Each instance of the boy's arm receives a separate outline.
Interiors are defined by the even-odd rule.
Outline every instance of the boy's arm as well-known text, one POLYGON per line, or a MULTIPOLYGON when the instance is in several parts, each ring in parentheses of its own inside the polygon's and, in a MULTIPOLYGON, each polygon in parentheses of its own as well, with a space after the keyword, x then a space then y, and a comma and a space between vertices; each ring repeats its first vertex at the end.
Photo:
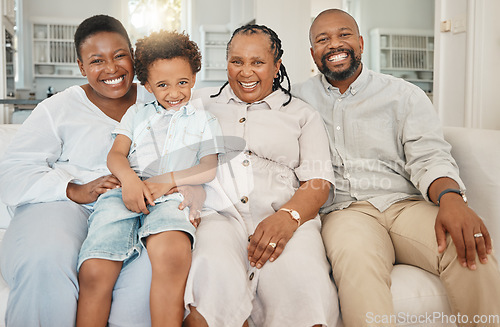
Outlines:
POLYGON ((218 161, 218 154, 210 154, 201 158, 199 164, 187 169, 167 173, 149 178, 145 183, 148 185, 153 192, 153 197, 164 195, 172 188, 176 186, 189 185, 200 185, 211 181, 215 178, 218 161), (155 184, 157 185, 150 185, 155 184))
POLYGON ((149 189, 140 179, 130 166, 129 162, 127 158, 131 144, 131 140, 125 135, 118 134, 107 157, 107 165, 112 174, 118 178, 122 185, 122 196, 124 203, 129 210, 136 212, 149 213, 147 209, 145 199, 149 205, 154 205, 154 199, 149 189))

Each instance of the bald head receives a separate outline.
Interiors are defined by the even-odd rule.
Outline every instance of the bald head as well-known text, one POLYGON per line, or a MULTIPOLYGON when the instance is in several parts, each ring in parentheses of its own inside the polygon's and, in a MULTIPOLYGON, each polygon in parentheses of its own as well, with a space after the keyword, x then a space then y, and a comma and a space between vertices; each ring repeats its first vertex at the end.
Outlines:
POLYGON ((312 23, 310 28, 309 35, 310 44, 313 45, 313 40, 315 36, 313 33, 315 26, 320 23, 324 24, 329 21, 334 21, 337 19, 342 18, 348 21, 355 28, 355 32, 359 35, 359 28, 357 23, 355 19, 351 15, 344 11, 340 9, 327 9, 318 14, 312 23))

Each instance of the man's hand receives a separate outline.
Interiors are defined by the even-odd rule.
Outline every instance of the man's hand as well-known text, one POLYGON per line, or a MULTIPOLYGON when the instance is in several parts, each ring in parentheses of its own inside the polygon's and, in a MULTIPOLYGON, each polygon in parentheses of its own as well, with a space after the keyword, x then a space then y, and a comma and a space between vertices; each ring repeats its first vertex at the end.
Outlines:
POLYGON ((189 218, 192 224, 197 228, 200 222, 200 218, 201 210, 205 201, 206 197, 206 193, 204 189, 201 185, 185 185, 183 186, 179 186, 171 189, 167 194, 170 194, 178 192, 182 194, 184 198, 183 202, 179 206, 179 210, 183 210, 186 206, 190 208, 189 218))
POLYGON ((277 212, 266 218, 258 224, 250 240, 248 247, 248 258, 251 266, 254 266, 260 269, 268 260, 272 262, 277 259, 284 249, 286 245, 293 235, 298 226, 296 222, 290 218, 289 213, 282 211, 277 211, 277 212))
POLYGON ((448 193, 443 196, 440 202, 440 208, 436 220, 435 229, 439 252, 442 253, 446 248, 446 232, 449 233, 455 245, 459 262, 463 267, 467 267, 472 270, 476 270, 476 264, 475 260, 477 251, 480 262, 485 265, 488 261, 487 254, 492 253, 492 242, 488 230, 478 215, 466 205, 460 195, 453 193, 448 193), (482 234, 482 238, 473 236, 478 234, 482 234))
POLYGON ((96 201, 99 195, 104 193, 107 191, 121 186, 120 182, 114 175, 110 175, 100 177, 95 180, 85 184, 68 183, 66 192, 69 199, 77 203, 82 204, 86 204, 91 203, 96 201))

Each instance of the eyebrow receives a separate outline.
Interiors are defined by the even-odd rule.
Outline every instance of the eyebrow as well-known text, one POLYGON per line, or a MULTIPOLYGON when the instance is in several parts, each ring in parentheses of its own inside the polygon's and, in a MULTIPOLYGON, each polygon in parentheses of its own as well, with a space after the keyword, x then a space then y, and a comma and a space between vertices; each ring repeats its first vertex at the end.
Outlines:
MULTIPOLYGON (((101 57, 104 55, 100 54, 96 53, 98 54, 91 54, 88 56, 88 60, 89 59, 93 57, 101 57)), ((116 50, 115 49, 114 54, 115 54, 122 51, 127 51, 127 49, 121 48, 116 50)))

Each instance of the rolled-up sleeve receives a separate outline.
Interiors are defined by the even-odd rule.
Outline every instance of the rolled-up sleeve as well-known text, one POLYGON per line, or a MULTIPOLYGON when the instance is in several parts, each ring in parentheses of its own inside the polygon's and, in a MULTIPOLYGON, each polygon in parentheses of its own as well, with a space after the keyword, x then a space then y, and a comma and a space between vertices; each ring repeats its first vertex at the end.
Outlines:
POLYGON ((112 133, 113 137, 116 137, 116 135, 121 134, 126 136, 130 139, 132 140, 133 138, 134 120, 139 109, 137 104, 133 104, 127 111, 122 118, 120 122, 116 128, 114 129, 112 133))
POLYGON ((402 129, 402 138, 406 160, 405 170, 409 173, 411 181, 419 190, 425 199, 429 201, 428 194, 428 190, 433 181, 441 177, 447 177, 456 181, 459 185, 461 189, 465 190, 465 186, 459 176, 459 172, 457 164, 451 155, 451 145, 445 141, 442 130, 441 124, 436 112, 429 99, 416 92, 409 98, 407 106, 408 110, 402 129))
POLYGON ((299 140, 300 153, 299 166, 295 168, 295 173, 300 181, 306 181, 312 179, 323 179, 328 181, 334 186, 334 176, 330 154, 329 143, 325 127, 319 113, 311 109, 310 113, 306 117, 305 122, 302 126, 301 133, 299 140))

